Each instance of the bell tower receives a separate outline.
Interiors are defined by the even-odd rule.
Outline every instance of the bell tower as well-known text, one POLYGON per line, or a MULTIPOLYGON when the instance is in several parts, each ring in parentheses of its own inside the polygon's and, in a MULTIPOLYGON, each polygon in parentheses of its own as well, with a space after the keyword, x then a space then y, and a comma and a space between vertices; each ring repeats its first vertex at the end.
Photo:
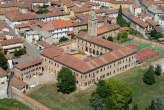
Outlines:
POLYGON ((88 19, 88 35, 91 36, 97 36, 97 22, 98 20, 96 15, 94 11, 92 10, 91 9, 88 19))

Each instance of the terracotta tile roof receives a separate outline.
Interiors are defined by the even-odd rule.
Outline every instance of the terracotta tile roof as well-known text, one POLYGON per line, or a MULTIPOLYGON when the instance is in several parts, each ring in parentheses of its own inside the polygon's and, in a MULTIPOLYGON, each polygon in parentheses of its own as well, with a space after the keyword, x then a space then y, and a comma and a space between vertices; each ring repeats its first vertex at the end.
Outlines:
POLYGON ((3 69, 0 67, 0 77, 3 77, 7 75, 7 72, 3 69))
POLYGON ((122 1, 115 0, 111 0, 110 3, 115 4, 132 4, 134 2, 131 0, 120 0, 122 1))
POLYGON ((18 69, 23 69, 37 64, 41 63, 41 59, 39 58, 29 61, 19 64, 18 64, 14 66, 18 69))
POLYGON ((134 16, 133 17, 132 15, 131 20, 139 25, 144 28, 145 28, 149 25, 148 24, 138 18, 134 16))
POLYGON ((79 6, 75 6, 70 9, 76 13, 78 13, 89 12, 90 10, 91 9, 87 6, 77 7, 79 6))
POLYGON ((12 3, 0 4, 0 8, 6 8, 17 7, 19 5, 15 2, 10 2, 12 3))
POLYGON ((41 52, 40 54, 47 57, 52 59, 57 56, 61 55, 64 50, 61 48, 54 45, 51 46, 41 52))
POLYGON ((28 85, 28 84, 24 82, 21 80, 15 78, 11 81, 11 85, 20 90, 24 88, 24 87, 28 85))
POLYGON ((121 26, 120 31, 128 31, 129 29, 129 27, 122 27, 121 26))
POLYGON ((133 4, 133 6, 132 4, 133 8, 140 8, 140 4, 133 4))
POLYGON ((0 40, 5 40, 6 39, 6 35, 2 34, 0 34, 0 40))
POLYGON ((97 32, 97 35, 100 35, 105 33, 108 32, 115 30, 119 30, 121 28, 117 25, 106 25, 101 27, 100 27, 97 32))
POLYGON ((35 13, 23 13, 25 14, 19 13, 14 14, 16 13, 9 13, 7 14, 6 15, 6 16, 9 20, 14 21, 21 21, 32 20, 38 17, 37 16, 35 13))
POLYGON ((81 72, 85 72, 90 70, 91 68, 90 67, 86 65, 86 63, 79 59, 70 55, 66 54, 61 54, 63 55, 58 56, 60 57, 54 58, 54 60, 59 62, 69 67, 79 71, 81 72))
POLYGON ((46 25, 41 29, 43 30, 47 30, 48 31, 52 30, 59 29, 67 27, 69 27, 73 26, 72 21, 71 20, 67 20, 66 22, 66 20, 62 20, 58 19, 58 20, 51 21, 46 24, 48 25, 46 25))
POLYGON ((48 47, 50 46, 47 42, 41 41, 40 40, 38 44, 42 46, 47 48, 48 47))
POLYGON ((151 19, 147 19, 146 21, 149 25, 153 26, 157 26, 158 24, 154 21, 151 19))
POLYGON ((3 46, 5 46, 19 43, 23 43, 23 40, 19 38, 15 38, 11 39, 2 41, 0 41, 0 45, 3 46))

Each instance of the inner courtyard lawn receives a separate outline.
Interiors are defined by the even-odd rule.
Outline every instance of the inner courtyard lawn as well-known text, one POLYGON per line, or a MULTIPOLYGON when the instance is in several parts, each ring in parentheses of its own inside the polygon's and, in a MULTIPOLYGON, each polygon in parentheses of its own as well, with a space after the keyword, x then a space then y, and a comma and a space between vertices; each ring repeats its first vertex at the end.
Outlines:
MULTIPOLYGON (((61 94, 63 93, 58 93, 56 89, 55 84, 47 84, 49 85, 44 85, 40 88, 39 89, 32 92, 29 96, 37 100, 48 107, 53 110, 86 110, 88 109, 89 99, 92 92, 95 88, 95 86, 93 86, 85 90, 80 90, 82 91, 77 90, 77 91, 69 95, 61 94)), ((156 82, 155 84, 151 86, 144 84, 142 80, 145 69, 141 69, 141 67, 137 67, 114 77, 112 78, 117 79, 123 81, 129 84, 129 85, 132 89, 133 93, 133 99, 132 103, 138 104, 139 108, 139 110, 144 110, 150 103, 152 99, 162 95, 164 95, 164 76, 156 77, 156 82)))
POLYGON ((31 109, 25 105, 19 102, 14 99, 0 99, 0 110, 33 110, 31 109))

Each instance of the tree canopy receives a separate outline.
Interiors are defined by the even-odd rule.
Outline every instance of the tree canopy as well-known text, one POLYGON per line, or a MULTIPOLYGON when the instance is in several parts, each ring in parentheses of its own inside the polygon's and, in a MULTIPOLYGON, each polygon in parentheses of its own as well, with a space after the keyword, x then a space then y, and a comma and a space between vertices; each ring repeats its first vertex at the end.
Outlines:
POLYGON ((146 84, 151 85, 155 83, 155 79, 154 72, 155 74, 153 66, 149 66, 148 70, 146 71, 144 75, 143 80, 146 84))
POLYGON ((0 67, 2 67, 5 71, 8 67, 7 64, 7 60, 3 53, 0 52, 0 67))
POLYGON ((127 110, 124 108, 127 108, 132 99, 132 94, 131 90, 128 86, 127 84, 117 80, 111 79, 110 79, 106 81, 99 81, 99 83, 97 85, 96 91, 93 92, 91 96, 90 103, 90 110, 120 110, 120 109, 127 110), (96 105, 98 102, 99 106, 96 105), (99 101, 98 99, 99 97, 99 101), (99 108, 100 106, 100 109, 99 108))
POLYGON ((162 72, 162 70, 161 65, 158 64, 155 69, 155 74, 160 76, 162 72))
POLYGON ((26 54, 26 50, 25 49, 21 49, 17 50, 17 48, 14 52, 14 56, 18 57, 19 56, 26 54))
POLYGON ((152 30, 150 34, 150 35, 152 39, 158 39, 164 37, 162 34, 162 33, 155 31, 157 30, 152 30))
POLYGON ((63 42, 69 40, 67 37, 61 37, 59 40, 59 42, 63 42))
POLYGON ((122 6, 120 4, 120 6, 117 18, 117 24, 118 24, 122 27, 130 27, 130 23, 128 23, 124 18, 123 20, 122 13, 122 6))
POLYGON ((76 80, 74 75, 73 75, 71 70, 67 68, 63 67, 61 67, 63 68, 59 71, 57 81, 58 79, 57 85, 58 91, 62 92, 63 93, 67 93, 68 94, 72 92, 76 89, 76 80))

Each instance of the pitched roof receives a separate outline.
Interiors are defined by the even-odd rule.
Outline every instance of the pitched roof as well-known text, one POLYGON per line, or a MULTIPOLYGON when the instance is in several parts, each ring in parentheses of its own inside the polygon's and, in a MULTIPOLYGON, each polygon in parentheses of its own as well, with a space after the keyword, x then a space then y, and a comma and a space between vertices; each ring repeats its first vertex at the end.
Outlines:
POLYGON ((67 27, 69 27, 73 26, 72 22, 69 20, 62 20, 58 19, 60 20, 56 20, 48 22, 45 26, 43 26, 42 30, 50 31, 51 30, 59 29, 67 27))
POLYGON ((40 54, 47 57, 52 59, 57 56, 61 55, 63 51, 63 49, 54 45, 53 45, 48 48, 42 51, 40 54))
POLYGON ((40 40, 38 44, 44 47, 49 47, 50 46, 47 42, 41 41, 40 40))
POLYGON ((28 84, 24 82, 21 80, 15 78, 11 81, 11 85, 20 90, 21 89, 28 85, 28 84))
POLYGON ((131 20, 139 25, 144 28, 145 28, 149 25, 148 24, 138 18, 134 16, 133 17, 132 15, 131 20))
POLYGON ((107 32, 109 32, 115 30, 119 30, 120 27, 117 25, 105 25, 101 27, 100 27, 97 32, 97 35, 103 34, 107 32))
POLYGON ((39 58, 29 61, 19 64, 15 65, 16 68, 21 69, 28 68, 26 67, 32 66, 36 64, 37 64, 41 63, 41 59, 39 58))
POLYGON ((23 43, 23 40, 19 38, 15 38, 11 39, 2 41, 0 41, 0 45, 3 46, 5 46, 19 43, 23 43))
POLYGON ((3 77, 7 75, 7 72, 3 69, 0 67, 0 77, 3 77))

